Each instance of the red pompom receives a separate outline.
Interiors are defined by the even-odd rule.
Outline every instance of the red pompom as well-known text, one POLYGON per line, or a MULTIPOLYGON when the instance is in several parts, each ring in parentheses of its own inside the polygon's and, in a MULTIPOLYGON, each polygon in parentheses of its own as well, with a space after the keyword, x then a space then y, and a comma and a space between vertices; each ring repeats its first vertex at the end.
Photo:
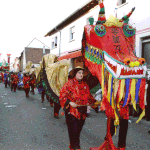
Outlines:
POLYGON ((61 112, 61 116, 65 115, 64 114, 64 112, 61 112))

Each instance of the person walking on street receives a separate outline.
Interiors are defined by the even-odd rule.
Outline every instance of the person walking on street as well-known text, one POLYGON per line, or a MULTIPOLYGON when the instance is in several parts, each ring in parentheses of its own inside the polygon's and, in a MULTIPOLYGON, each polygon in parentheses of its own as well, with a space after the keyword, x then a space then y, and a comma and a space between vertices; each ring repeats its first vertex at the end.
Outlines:
POLYGON ((17 73, 14 73, 13 78, 13 82, 14 92, 16 92, 17 84, 19 80, 18 75, 17 77, 17 73))
POLYGON ((13 81, 14 83, 14 73, 12 73, 10 77, 11 88, 11 92, 13 90, 14 86, 13 81))
POLYGON ((33 92, 34 96, 35 94, 34 89, 35 85, 34 87, 35 83, 35 74, 33 72, 30 77, 30 81, 31 91, 29 92, 33 92))
POLYGON ((75 150, 80 149, 80 135, 83 125, 84 125, 87 114, 87 106, 88 104, 98 106, 98 104, 95 99, 94 99, 90 93, 89 87, 88 87, 87 83, 83 81, 84 72, 84 68, 83 68, 79 66, 74 69, 70 71, 69 76, 72 76, 72 79, 69 79, 68 82, 66 82, 60 91, 60 95, 59 100, 62 108, 65 112, 66 121, 68 129, 69 136, 70 142, 70 146, 68 147, 72 150, 75 150))
POLYGON ((5 88, 7 88, 8 80, 8 75, 7 71, 5 71, 4 76, 4 78, 5 88))
POLYGON ((29 97, 29 93, 30 87, 29 82, 30 78, 28 73, 25 73, 23 79, 24 89, 27 99, 29 97))

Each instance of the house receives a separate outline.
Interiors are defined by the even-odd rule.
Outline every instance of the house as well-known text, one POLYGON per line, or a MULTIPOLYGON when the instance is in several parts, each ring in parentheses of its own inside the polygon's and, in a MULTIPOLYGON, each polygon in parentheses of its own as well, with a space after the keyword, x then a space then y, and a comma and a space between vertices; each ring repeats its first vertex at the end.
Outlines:
POLYGON ((21 54, 21 56, 19 58, 19 71, 23 71, 25 68, 28 61, 31 61, 33 66, 31 67, 35 67, 39 66, 39 62, 42 61, 43 56, 50 53, 50 48, 36 38, 34 38, 29 44, 27 47, 25 47, 21 54))
MULTIPOLYGON (((94 0, 92 0, 87 2, 84 6, 82 6, 65 19, 48 32, 45 36, 45 37, 49 36, 51 41, 51 53, 59 56, 58 60, 65 59, 69 59, 72 68, 77 66, 79 65, 83 65, 82 61, 81 52, 81 45, 83 30, 85 25, 90 23, 89 22, 89 17, 93 17, 95 22, 97 21, 98 17, 99 10, 98 1, 94 0)), ((134 12, 131 16, 129 22, 130 25, 134 28, 136 28, 136 37, 135 50, 136 54, 138 57, 142 57, 146 59, 148 70, 150 67, 150 61, 149 57, 150 53, 148 50, 150 49, 150 26, 149 28, 150 20, 149 13, 147 13, 149 8, 148 1, 149 0, 145 0, 143 4, 144 7, 141 7, 141 1, 129 0, 114 0, 112 1, 108 0, 104 0, 106 19, 111 15, 113 15, 120 19, 125 15, 129 13, 133 7, 137 7, 136 8, 134 12)))

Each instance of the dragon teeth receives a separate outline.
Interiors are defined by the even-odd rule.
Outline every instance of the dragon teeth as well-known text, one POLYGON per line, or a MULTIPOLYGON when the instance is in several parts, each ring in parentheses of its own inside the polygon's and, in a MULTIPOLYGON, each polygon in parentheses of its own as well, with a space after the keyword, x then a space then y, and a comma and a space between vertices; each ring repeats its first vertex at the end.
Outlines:
POLYGON ((121 70, 122 68, 121 67, 122 65, 117 64, 117 75, 120 75, 121 74, 121 70))

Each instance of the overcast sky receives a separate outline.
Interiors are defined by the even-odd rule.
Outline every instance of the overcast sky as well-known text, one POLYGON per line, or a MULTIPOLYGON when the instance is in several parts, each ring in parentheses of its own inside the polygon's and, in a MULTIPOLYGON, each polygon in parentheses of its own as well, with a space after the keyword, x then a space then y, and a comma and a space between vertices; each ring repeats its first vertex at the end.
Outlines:
POLYGON ((28 44, 35 38, 39 39, 39 40, 45 44, 50 47, 50 43, 49 38, 43 36, 59 23, 79 8, 89 1, 90 0, 0 0, 0 53, 2 53, 1 57, 2 61, 5 58, 7 62, 6 54, 12 54, 11 57, 11 62, 14 62, 15 57, 19 57, 21 53, 28 44))

